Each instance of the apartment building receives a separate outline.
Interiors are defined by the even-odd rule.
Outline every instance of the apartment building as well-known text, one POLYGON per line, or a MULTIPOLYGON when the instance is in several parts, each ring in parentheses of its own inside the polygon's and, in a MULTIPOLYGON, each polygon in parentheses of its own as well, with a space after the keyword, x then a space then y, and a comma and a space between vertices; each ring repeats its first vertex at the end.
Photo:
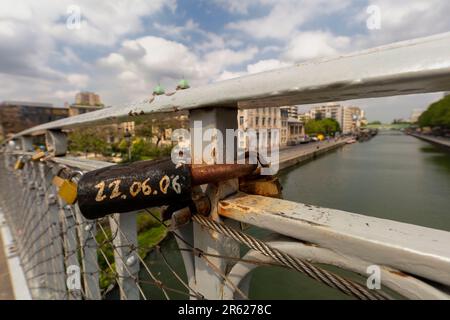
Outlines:
POLYGON ((304 136, 304 126, 298 119, 298 110, 297 106, 285 106, 281 107, 268 107, 264 108, 239 110, 238 115, 238 122, 239 128, 243 131, 242 136, 239 138, 240 148, 248 148, 248 137, 245 137, 245 132, 251 129, 256 130, 256 137, 260 142, 260 139, 267 139, 267 147, 271 147, 277 144, 281 147, 288 145, 298 144, 304 136))
POLYGON ((0 130, 1 138, 5 138, 12 134, 14 134, 29 128, 48 122, 61 119, 68 116, 68 108, 58 108, 49 103, 43 103, 19 101, 5 101, 0 104, 0 130))
POLYGON ((75 102, 69 106, 69 115, 74 116, 85 113, 98 110, 103 108, 104 104, 102 103, 99 95, 95 93, 91 92, 78 92, 75 97, 75 102))
POLYGON ((329 118, 336 120, 339 124, 342 132, 345 134, 350 133, 356 131, 360 128, 362 123, 365 123, 365 112, 358 107, 345 106, 335 103, 331 103, 323 105, 314 107, 310 110, 308 115, 309 119, 318 120, 329 118))
MULTIPOLYGON (((267 141, 267 148, 280 143, 279 138, 278 141, 272 141, 272 135, 275 129, 280 133, 281 127, 281 115, 279 107, 267 107, 263 108, 238 110, 238 127, 242 132, 246 132, 251 129, 255 130, 257 141, 267 141)), ((248 137, 243 133, 239 138, 239 144, 241 148, 246 148, 249 146, 248 137)))

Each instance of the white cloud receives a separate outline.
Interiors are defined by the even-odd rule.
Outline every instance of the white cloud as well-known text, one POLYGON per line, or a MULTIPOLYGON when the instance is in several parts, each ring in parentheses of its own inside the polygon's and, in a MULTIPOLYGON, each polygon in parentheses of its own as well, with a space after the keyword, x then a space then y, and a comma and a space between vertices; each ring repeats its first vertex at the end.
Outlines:
POLYGON ((110 53, 108 56, 104 57, 99 60, 99 65, 109 67, 113 67, 122 68, 125 64, 126 63, 125 59, 121 54, 117 53, 110 53))
POLYGON ((248 14, 249 8, 256 5, 260 6, 265 5, 272 3, 273 3, 273 1, 267 0, 243 0, 245 1, 239 0, 214 0, 214 2, 223 8, 231 13, 246 14, 248 14))
POLYGON ((165 8, 174 11, 176 6, 176 0, 155 0, 149 1, 139 0, 127 1, 123 0, 97 1, 82 0, 78 1, 68 0, 51 1, 47 0, 1 0, 0 5, 0 76, 7 75, 7 82, 18 82, 5 84, 0 91, 0 96, 6 98, 38 100, 60 101, 76 90, 86 87, 90 84, 96 86, 96 82, 90 82, 90 73, 97 73, 92 67, 93 60, 80 59, 75 51, 81 47, 95 51, 101 46, 105 48, 112 47, 116 43, 130 34, 143 30, 142 18, 151 16, 165 8), (69 30, 66 26, 66 20, 68 16, 67 8, 74 4, 78 5, 81 10, 82 27, 78 30, 69 30))
POLYGON ((182 44, 174 41, 170 41, 163 38, 149 36, 135 40, 136 43, 145 50, 145 55, 138 61, 140 64, 151 72, 154 72, 161 76, 175 76, 181 73, 187 72, 190 75, 194 69, 198 67, 198 61, 196 57, 189 49, 189 48, 182 44))
MULTIPOLYGON (((432 35, 438 33, 450 31, 450 19, 448 19, 448 13, 450 10, 450 1, 440 0, 399 0, 395 1, 383 0, 374 0, 369 3, 378 6, 380 10, 381 25, 379 30, 368 30, 363 34, 354 36, 355 40, 355 45, 359 48, 367 48, 383 44, 425 36, 432 35)), ((357 26, 366 26, 366 21, 368 17, 366 10, 365 9, 351 19, 349 25, 352 29, 357 26)))
POLYGON ((267 60, 261 60, 253 64, 249 64, 246 68, 246 72, 233 72, 225 70, 216 78, 216 81, 228 80, 250 74, 258 73, 267 71, 284 67, 291 65, 276 59, 269 59, 267 60))
POLYGON ((155 36, 148 36, 131 40, 125 40, 117 51, 108 54, 97 61, 97 66, 100 77, 94 81, 106 87, 122 88, 118 90, 108 92, 105 97, 115 101, 125 102, 148 97, 155 85, 160 82, 168 91, 175 89, 177 82, 183 77, 189 80, 193 86, 205 84, 220 77, 220 73, 226 68, 240 65, 253 59, 258 51, 256 47, 249 47, 241 50, 221 49, 209 51, 205 53, 198 52, 179 42, 155 36))
POLYGON ((143 27, 141 21, 143 17, 152 15, 165 8, 173 10, 176 6, 176 0, 154 0, 150 1, 140 0, 129 1, 123 0, 96 1, 82 0, 75 2, 71 0, 60 0, 56 1, 46 0, 35 1, 31 0, 16 1, 12 0, 2 0, 0 6, 0 18, 8 20, 19 20, 28 24, 29 30, 32 34, 41 33, 40 36, 51 36, 61 41, 86 45, 94 44, 101 45, 112 45, 122 37, 133 32, 140 31, 143 27), (71 30, 66 27, 66 22, 70 15, 68 8, 74 5, 79 6, 82 24, 80 29, 71 30))
POLYGON ((347 37, 339 36, 334 35, 328 32, 320 31, 315 31, 311 32, 301 32, 291 39, 282 57, 288 61, 299 62, 297 61, 308 60, 327 56, 331 56, 348 50, 350 46, 351 39, 347 37))
POLYGON ((205 65, 209 66, 216 73, 220 72, 225 68, 231 66, 238 65, 249 60, 253 59, 256 54, 258 50, 256 47, 250 47, 243 50, 238 51, 229 49, 225 49, 212 51, 208 53, 204 56, 205 65))
POLYGON ((79 91, 80 90, 58 90, 54 92, 54 96, 57 98, 68 102, 73 100, 75 96, 79 91))
POLYGON ((89 76, 84 74, 69 74, 67 77, 67 79, 68 83, 72 85, 76 88, 78 89, 82 89, 86 87, 88 84, 89 80, 89 76))
POLYGON ((123 72, 119 74, 118 78, 121 80, 128 81, 135 81, 139 79, 139 77, 135 72, 129 71, 123 71, 123 72))
POLYGON ((226 26, 230 29, 246 33, 248 36, 261 39, 265 38, 276 39, 286 39, 293 36, 303 24, 321 15, 325 15, 342 10, 349 5, 350 1, 340 0, 290 0, 268 1, 261 0, 260 4, 271 4, 271 11, 266 15, 261 17, 232 22, 226 26))
MULTIPOLYGON (((73 93, 82 88, 99 92, 107 103, 116 104, 148 96, 158 81, 170 91, 183 76, 195 87, 215 80, 221 80, 282 67, 296 62, 358 50, 409 38, 450 30, 450 19, 446 16, 450 9, 450 0, 402 0, 394 1, 382 0, 358 1, 337 0, 214 0, 216 6, 207 8, 211 2, 204 0, 206 20, 200 20, 184 7, 178 10, 176 0, 112 0, 108 1, 74 0, 1 0, 0 5, 0 96, 5 99, 25 99, 58 102, 73 99, 73 93), (68 4, 80 5, 83 23, 80 30, 68 30, 65 25, 68 4), (366 7, 369 3, 381 6, 381 30, 370 31, 365 28, 367 16, 366 7), (349 21, 343 26, 336 26, 337 21, 349 21), (226 25, 218 25, 218 21, 231 21, 226 25), (214 21, 218 14, 225 15, 214 21), (216 12, 220 7, 226 11, 216 12)), ((401 104, 411 100, 396 100, 401 104)))

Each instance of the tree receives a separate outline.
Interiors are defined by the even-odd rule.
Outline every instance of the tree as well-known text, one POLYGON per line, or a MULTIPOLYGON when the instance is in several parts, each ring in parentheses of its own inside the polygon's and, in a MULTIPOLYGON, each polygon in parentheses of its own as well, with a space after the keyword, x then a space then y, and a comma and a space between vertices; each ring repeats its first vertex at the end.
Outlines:
POLYGON ((335 133, 340 131, 340 127, 339 123, 335 120, 330 118, 325 118, 327 119, 315 120, 311 120, 307 122, 305 126, 305 130, 307 134, 315 134, 334 135, 335 133))
POLYGON ((108 144, 103 130, 97 129, 80 129, 72 131, 69 135, 69 150, 72 151, 84 152, 86 154, 92 152, 96 154, 94 155, 100 154, 105 155, 108 151, 108 144))
POLYGON ((426 111, 419 117, 419 127, 441 127, 446 129, 450 129, 450 94, 442 99, 430 105, 426 111))

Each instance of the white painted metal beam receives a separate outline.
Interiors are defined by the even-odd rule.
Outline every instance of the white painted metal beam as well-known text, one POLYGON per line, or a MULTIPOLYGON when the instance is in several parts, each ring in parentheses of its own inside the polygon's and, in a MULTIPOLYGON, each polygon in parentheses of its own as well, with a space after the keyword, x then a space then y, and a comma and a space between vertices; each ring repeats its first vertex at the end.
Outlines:
MULTIPOLYGON (((344 255, 329 249, 323 248, 289 238, 279 236, 266 243, 272 247, 309 262, 336 266, 342 269, 351 271, 361 275, 367 279, 367 269, 373 263, 344 255)), ((380 271, 381 289, 383 290, 387 287, 409 299, 432 300, 449 300, 450 296, 427 283, 414 277, 405 274, 397 270, 384 266, 380 266, 380 271)), ((259 261, 262 263, 273 263, 273 259, 253 250, 249 250, 244 257, 242 261, 235 264, 228 275, 229 279, 240 289, 248 283, 250 272, 259 266, 255 264, 246 262, 244 260, 255 261, 259 261)), ((240 297, 231 288, 225 287, 225 299, 235 299, 240 297)))
POLYGON ((450 32, 434 36, 406 41, 351 54, 299 64, 294 66, 215 83, 202 87, 177 91, 172 94, 151 97, 143 102, 129 105, 107 108, 97 111, 44 124, 21 132, 18 136, 29 134, 41 134, 50 129, 59 129, 110 123, 128 120, 133 120, 136 116, 149 115, 155 116, 162 113, 168 113, 172 116, 173 112, 208 107, 238 107, 247 108, 314 103, 341 100, 445 91, 450 90, 450 32))
POLYGON ((443 231, 399 222, 371 217, 337 210, 329 209, 277 199, 239 193, 239 194, 221 201, 219 205, 219 215, 276 232, 280 234, 311 243, 331 250, 343 255, 382 266, 387 266, 400 271, 429 279, 448 286, 450 285, 450 232, 443 231))

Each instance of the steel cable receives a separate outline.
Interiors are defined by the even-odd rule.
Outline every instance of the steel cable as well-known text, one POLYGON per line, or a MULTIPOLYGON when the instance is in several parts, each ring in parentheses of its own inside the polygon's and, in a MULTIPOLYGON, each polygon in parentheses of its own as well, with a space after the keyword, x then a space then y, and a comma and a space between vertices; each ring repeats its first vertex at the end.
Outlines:
POLYGON ((344 278, 340 276, 318 267, 308 262, 283 252, 270 246, 262 241, 222 224, 200 215, 194 215, 192 218, 195 222, 209 229, 229 237, 246 246, 261 253, 286 266, 305 274, 310 277, 328 286, 336 289, 348 295, 361 300, 387 300, 391 298, 383 294, 369 290, 360 284, 344 278))

